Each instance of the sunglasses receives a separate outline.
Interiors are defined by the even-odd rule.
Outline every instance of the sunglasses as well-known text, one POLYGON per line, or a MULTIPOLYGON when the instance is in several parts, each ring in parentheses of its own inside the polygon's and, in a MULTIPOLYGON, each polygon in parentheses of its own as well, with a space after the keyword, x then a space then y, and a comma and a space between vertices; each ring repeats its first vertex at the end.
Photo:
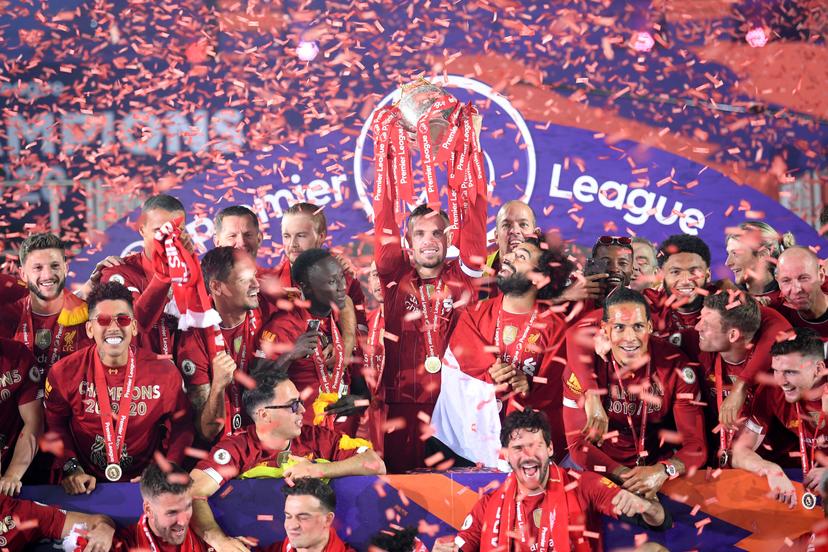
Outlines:
POLYGON ((284 405, 271 405, 263 407, 265 409, 290 409, 293 414, 297 414, 301 408, 302 402, 300 399, 294 399, 288 403, 284 405))
POLYGON ((97 317, 90 319, 96 321, 99 326, 103 328, 108 328, 112 323, 114 319, 118 326, 123 328, 129 326, 133 320, 132 316, 123 314, 114 317, 107 315, 98 315, 97 317))
POLYGON ((601 245, 619 245, 628 246, 632 244, 632 238, 625 236, 618 237, 614 236, 600 236, 597 242, 601 245))

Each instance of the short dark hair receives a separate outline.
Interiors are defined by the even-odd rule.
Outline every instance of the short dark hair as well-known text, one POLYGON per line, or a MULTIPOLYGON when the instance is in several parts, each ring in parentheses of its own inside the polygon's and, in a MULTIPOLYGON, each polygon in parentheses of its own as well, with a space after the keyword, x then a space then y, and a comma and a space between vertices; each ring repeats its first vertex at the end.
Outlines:
POLYGON ((165 194, 158 194, 150 197, 142 204, 142 214, 152 210, 159 209, 171 213, 179 211, 185 212, 184 206, 180 200, 173 196, 165 194))
POLYGON ((140 491, 143 498, 153 498, 165 493, 176 495, 184 494, 192 487, 192 480, 188 472, 174 463, 169 463, 169 470, 165 471, 155 462, 151 462, 142 473, 140 483, 140 491))
POLYGON ((627 287, 617 286, 606 298, 603 307, 603 315, 602 320, 609 321, 609 308, 612 306, 625 303, 631 303, 643 305, 645 311, 647 320, 651 320, 651 314, 649 304, 643 295, 639 292, 627 287))
POLYGON ((806 357, 813 357, 824 360, 825 358, 825 344, 818 334, 812 328, 794 328, 794 338, 775 342, 772 346, 770 352, 771 356, 780 356, 794 353, 798 353, 806 357))
POLYGON ((207 252, 201 260, 201 268, 205 286, 208 291, 211 281, 215 280, 221 282, 226 282, 229 277, 232 270, 239 255, 246 253, 242 250, 229 246, 219 246, 207 252))
POLYGON ((737 329, 750 340, 760 328, 761 322, 761 312, 758 302, 750 295, 740 290, 733 296, 727 291, 720 291, 714 294, 709 295, 704 299, 703 306, 718 312, 722 319, 724 330, 737 329))
POLYGON ((659 249, 657 258, 660 266, 663 266, 667 259, 672 255, 682 253, 698 254, 709 268, 712 256, 709 247, 700 237, 683 234, 678 234, 670 236, 661 243, 659 249))
POLYGON ((329 512, 335 512, 336 506, 336 496, 332 488, 322 480, 317 478, 304 477, 294 480, 294 485, 282 485, 282 491, 285 497, 294 496, 312 496, 318 499, 321 505, 329 512))
POLYGON ((309 249, 301 253, 292 264, 291 269, 291 274, 293 281, 299 284, 307 283, 308 279, 308 275, 312 267, 316 265, 323 260, 328 258, 332 258, 332 254, 328 249, 320 248, 309 249))
POLYGON ((291 206, 283 213, 283 217, 286 215, 293 215, 302 214, 310 216, 318 234, 323 235, 327 235, 327 223, 323 208, 314 204, 306 202, 298 202, 291 206))
POLYGON ((372 537, 370 544, 386 552, 412 552, 414 549, 415 540, 417 536, 417 530, 413 527, 402 528, 396 527, 390 527, 379 532, 372 537))
POLYGON ((89 294, 86 300, 88 308, 88 312, 92 313, 100 302, 111 300, 117 301, 119 300, 127 303, 131 312, 134 312, 133 294, 122 284, 114 281, 96 285, 89 294))
POLYGON ((287 370, 283 368, 279 368, 275 360, 256 358, 253 363, 250 375, 256 385, 243 391, 242 399, 247 413, 252 417, 259 406, 264 403, 271 401, 276 387, 285 381, 289 380, 287 370))
POLYGON ((592 248, 591 253, 591 257, 595 258, 597 251, 599 247, 619 247, 625 249, 629 251, 631 256, 635 255, 632 243, 627 244, 617 243, 601 243, 600 237, 595 243, 592 248))
POLYGON ((252 210, 245 206, 237 205, 232 205, 221 210, 214 216, 214 230, 216 234, 220 232, 224 218, 233 216, 240 217, 248 217, 252 222, 255 228, 259 231, 259 221, 257 216, 252 210))
POLYGON ((500 434, 500 440, 502 447, 507 447, 517 430, 526 430, 532 432, 542 432, 544 440, 548 446, 551 442, 551 431, 548 419, 545 413, 540 411, 527 408, 521 411, 519 410, 514 411, 505 417, 500 434))
POLYGON ((61 239, 56 235, 48 232, 36 233, 29 236, 22 242, 19 251, 19 262, 22 267, 26 259, 31 252, 40 250, 57 249, 60 251, 65 261, 66 258, 65 251, 65 245, 61 239))
POLYGON ((541 238, 533 236, 524 240, 537 246, 541 249, 541 255, 537 264, 537 272, 549 278, 549 282, 539 289, 537 297, 540 300, 548 300, 559 296, 565 289, 567 285, 571 274, 575 267, 575 265, 561 247, 546 247, 546 242, 541 238))
POLYGON ((408 230, 415 219, 431 214, 429 213, 438 212, 439 216, 443 218, 447 225, 449 224, 449 218, 447 213, 443 210, 436 211, 427 204, 420 204, 409 214, 407 225, 408 230))

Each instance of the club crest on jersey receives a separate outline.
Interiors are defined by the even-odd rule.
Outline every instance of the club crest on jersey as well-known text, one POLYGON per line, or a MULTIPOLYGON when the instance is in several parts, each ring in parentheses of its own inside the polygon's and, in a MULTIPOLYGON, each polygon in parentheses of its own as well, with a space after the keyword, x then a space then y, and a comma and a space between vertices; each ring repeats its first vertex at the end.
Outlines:
POLYGON ((684 382, 688 384, 692 384, 696 382, 696 375, 694 370, 690 367, 684 367, 680 373, 682 378, 684 382))
POLYGON ((509 345, 515 341, 517 334, 518 329, 516 326, 508 325, 503 329, 503 342, 505 345, 509 345))
POLYGON ((189 377, 194 375, 196 370, 195 364, 192 360, 186 359, 182 361, 181 368, 183 374, 189 377))
POLYGON ((533 333, 528 336, 527 340, 528 344, 533 345, 537 343, 540 337, 540 333, 533 333))
POLYGON ((35 343, 36 347, 42 349, 46 349, 50 346, 52 339, 51 329, 38 329, 35 334, 35 343))
POLYGON ((231 456, 229 452, 225 449, 219 449, 214 452, 213 456, 213 460, 218 464, 223 466, 228 464, 231 460, 231 456))
POLYGON ((74 351, 74 343, 77 332, 76 330, 71 330, 66 333, 63 339, 63 343, 64 343, 62 348, 64 352, 70 352, 74 351))

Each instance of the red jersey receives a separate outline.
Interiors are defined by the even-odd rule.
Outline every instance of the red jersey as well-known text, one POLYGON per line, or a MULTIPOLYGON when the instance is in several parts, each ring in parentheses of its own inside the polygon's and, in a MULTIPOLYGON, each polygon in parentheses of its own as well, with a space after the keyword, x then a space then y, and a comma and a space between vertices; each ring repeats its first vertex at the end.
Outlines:
MULTIPOLYGON (((295 305, 293 309, 277 311, 264 328, 261 335, 261 348, 269 358, 276 359, 279 355, 288 351, 299 336, 307 331, 308 319, 320 319, 319 331, 325 336, 322 340, 322 349, 333 342, 330 316, 323 318, 316 317, 306 308, 295 305)), ((314 413, 312 404, 318 398, 323 381, 315 362, 314 354, 309 357, 295 360, 288 365, 288 374, 290 379, 298 389, 305 404, 304 423, 309 424, 313 423, 314 413)), ((350 365, 346 361, 343 366, 342 384, 339 389, 330 391, 344 395, 348 393, 348 387, 351 380, 349 371, 350 365)), ((326 366, 328 381, 332 378, 331 370, 326 366)))
POLYGON ((44 539, 61 540, 66 518, 66 512, 59 509, 28 500, 12 498, 4 495, 0 495, 0 547, 3 551, 18 552, 29 549, 30 544, 44 539))
MULTIPOLYGON (((701 312, 701 305, 695 310, 688 312, 684 312, 675 308, 671 299, 663 289, 658 290, 647 288, 641 292, 647 300, 650 307, 652 324, 653 322, 654 335, 667 339, 674 345, 678 347, 693 361, 697 361, 700 354, 698 334, 695 328, 699 321, 701 312)), ((709 291, 715 293, 715 288, 707 287, 709 291)))
MULTIPOLYGON (((562 318, 542 305, 537 305, 537 310, 521 314, 509 313, 502 309, 503 294, 479 303, 462 311, 449 341, 448 351, 456 358, 458 367, 466 374, 488 383, 493 383, 488 369, 497 361, 515 364, 527 377, 530 387, 527 397, 510 396, 500 414, 505 415, 518 408, 529 407, 546 412, 552 427, 563 427, 562 409, 564 360, 559 355, 567 325, 562 318)), ((554 432, 553 437, 554 450, 559 454, 565 450, 566 443, 562 432, 554 432)), ((453 397, 453 400, 464 403, 464 397, 453 397)), ((461 432, 468 428, 455 428, 461 432)))
MULTIPOLYGON (((356 552, 356 550, 343 541, 340 538, 332 526, 329 531, 329 540, 322 552, 356 552)), ((267 547, 262 547, 256 548, 257 552, 289 552, 293 550, 298 550, 287 540, 276 543, 267 547)))
MULTIPOLYGON (((255 425, 249 425, 243 431, 222 439, 211 449, 207 457, 199 461, 196 467, 203 471, 221 485, 227 481, 238 476, 243 476, 255 468, 279 468, 289 454, 311 460, 341 461, 363 452, 369 448, 365 442, 357 439, 349 439, 341 433, 319 426, 303 425, 299 438, 293 439, 286 450, 272 450, 264 448, 258 436, 255 425)), ((249 473, 248 477, 255 477, 256 473, 249 473)))
POLYGON ((28 295, 0 309, 0 337, 10 338, 22 343, 34 354, 41 379, 47 374, 51 366, 59 360, 89 345, 92 341, 87 337, 85 325, 88 318, 88 309, 86 303, 70 292, 63 290, 64 302, 61 312, 48 315, 39 315, 32 312, 30 295, 28 295))
MULTIPOLYGON (((810 458, 812 447, 824 455, 828 449, 828 432, 826 428, 827 419, 822 413, 822 403, 819 397, 813 400, 801 400, 796 403, 786 401, 781 388, 775 385, 761 385, 757 391, 751 406, 748 420, 744 423, 746 428, 758 434, 767 436, 774 419, 778 420, 783 427, 794 436, 794 440, 798 441, 801 430, 810 465, 810 458)), ((764 447, 759 447, 758 452, 762 455, 764 447)))
MULTIPOLYGON (((193 328, 180 334, 177 355, 178 366, 184 378, 187 388, 203 385, 210 385, 212 381, 212 358, 209 353, 208 342, 214 339, 213 328, 193 328)), ((267 316, 261 307, 247 313, 243 322, 232 328, 221 328, 226 350, 234 360, 237 368, 242 373, 249 374, 251 365, 255 358, 263 323, 267 316)), ((230 384, 235 386, 236 395, 229 385, 225 392, 226 401, 225 410, 227 417, 224 427, 234 431, 251 422, 241 402, 242 389, 236 381, 230 384), (233 397, 238 397, 238 413, 232 406, 233 397), (233 418, 235 414, 241 414, 240 419, 237 415, 234 423, 233 418)), ((266 314, 270 310, 267 303, 260 302, 266 314)))
POLYGON ((608 432, 618 432, 617 437, 605 440, 600 448, 588 442, 581 432, 586 422, 583 406, 579 401, 583 396, 584 389, 575 373, 570 368, 565 372, 564 417, 567 439, 573 460, 585 469, 594 470, 596 466, 604 466, 609 473, 621 466, 633 467, 640 452, 649 452, 645 459, 648 465, 674 456, 689 468, 701 466, 706 460, 707 451, 702 410, 698 403, 700 393, 697 375, 686 356, 676 347, 659 338, 651 337, 649 343, 650 364, 622 375, 622 383, 617 379, 622 370, 610 357, 608 362, 594 353, 592 367, 597 388, 609 390, 602 397, 602 402, 609 419, 608 432), (661 442, 661 429, 677 431, 681 436, 680 448, 661 442), (649 399, 632 390, 649 386, 649 399), (640 442, 642 431, 644 408, 646 408, 646 424, 644 428, 644 447, 640 442))
POLYGON ((818 318, 813 320, 804 318, 800 312, 785 305, 779 305, 775 309, 786 318, 794 328, 809 328, 813 330, 824 340, 828 340, 828 311, 818 318))
MULTIPOLYGON (((19 412, 19 406, 38 400, 42 400, 41 377, 31 353, 23 344, 11 340, 0 338, 0 458, 11 458, 19 434, 23 427, 23 421, 19 412)), ((0 468, 5 468, 9 462, 5 460, 0 468)))
POLYGON ((29 291, 25 282, 9 274, 0 274, 0 305, 14 302, 28 295, 29 291))
POLYGON ((126 528, 119 528, 113 540, 113 552, 129 552, 133 550, 144 550, 154 552, 216 552, 214 548, 207 545, 196 533, 192 528, 188 528, 187 534, 184 541, 181 545, 173 545, 165 543, 152 532, 146 520, 146 516, 142 515, 138 522, 126 528))
MULTIPOLYGON (((556 522, 569 525, 572 536, 585 529, 598 532, 600 525, 600 518, 595 514, 602 514, 616 518, 611 500, 622 490, 617 485, 608 479, 592 472, 581 472, 576 480, 561 469, 563 476, 562 481, 553 481, 551 475, 546 488, 556 485, 567 486, 575 482, 575 487, 566 491, 570 499, 576 500, 580 507, 580 512, 574 515, 568 514, 566 518, 556 522)), ((494 517, 489 510, 500 506, 498 498, 499 489, 482 496, 465 519, 455 540, 461 552, 493 552, 497 550, 513 550, 510 546, 495 548, 488 542, 481 542, 487 520, 494 517)), ((514 538, 510 541, 516 552, 530 552, 529 543, 539 543, 539 529, 541 525, 542 505, 546 493, 542 492, 524 497, 521 503, 521 510, 526 513, 527 521, 524 526, 528 529, 525 545, 514 538)), ((516 516, 511 528, 515 535, 520 534, 516 516)), ((558 546, 550 546, 550 550, 559 550, 558 546)), ((555 468, 550 465, 550 473, 555 468)))
MULTIPOLYGON (((351 299, 356 310, 357 324, 360 331, 367 331, 367 316, 365 308, 365 296, 359 281, 350 269, 345 268, 344 271, 347 294, 351 299)), ((299 288, 292 278, 291 265, 287 257, 284 257, 280 263, 271 270, 267 271, 266 277, 276 277, 283 288, 299 288)))
MULTIPOLYGON (((120 456, 120 464, 123 470, 122 480, 127 481, 139 475, 152 459, 156 451, 162 451, 169 460, 180 464, 184 459, 184 451, 192 442, 194 433, 189 404, 184 392, 182 378, 170 359, 158 359, 156 354, 143 348, 135 351, 136 370, 129 419, 120 456)), ((69 458, 76 457, 87 473, 102 479, 108 463, 95 382, 95 357, 98 348, 93 345, 62 360, 55 365, 47 379, 45 389, 46 419, 48 430, 56 432, 63 441, 63 454, 56 456, 56 466, 61 467, 69 458)), ((112 411, 117 412, 126 376, 127 366, 115 368, 104 367, 106 383, 113 406, 112 411)))
POLYGON ((112 281, 123 284, 133 295, 135 316, 140 328, 138 346, 148 348, 159 354, 171 355, 175 349, 178 323, 175 317, 164 314, 164 309, 168 301, 170 284, 156 277, 152 261, 141 252, 137 252, 124 257, 122 265, 104 268, 101 274, 101 284, 112 281))
MULTIPOLYGON (((775 308, 782 304, 781 290, 776 280, 772 279, 760 293, 751 293, 751 296, 759 302, 763 306, 775 308)), ((747 292, 746 286, 742 285, 737 285, 741 290, 747 292)))

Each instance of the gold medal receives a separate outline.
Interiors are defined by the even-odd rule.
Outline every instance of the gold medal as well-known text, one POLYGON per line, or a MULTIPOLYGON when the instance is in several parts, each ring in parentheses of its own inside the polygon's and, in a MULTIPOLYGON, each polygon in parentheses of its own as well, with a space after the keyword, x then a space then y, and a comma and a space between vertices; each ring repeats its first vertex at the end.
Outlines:
POLYGON ((428 373, 435 374, 439 372, 442 368, 442 364, 439 358, 435 356, 430 356, 426 358, 424 365, 425 369, 428 373))
POLYGON ((122 469, 120 465, 112 463, 108 465, 105 470, 105 475, 108 480, 112 482, 116 482, 120 480, 122 476, 122 469))

